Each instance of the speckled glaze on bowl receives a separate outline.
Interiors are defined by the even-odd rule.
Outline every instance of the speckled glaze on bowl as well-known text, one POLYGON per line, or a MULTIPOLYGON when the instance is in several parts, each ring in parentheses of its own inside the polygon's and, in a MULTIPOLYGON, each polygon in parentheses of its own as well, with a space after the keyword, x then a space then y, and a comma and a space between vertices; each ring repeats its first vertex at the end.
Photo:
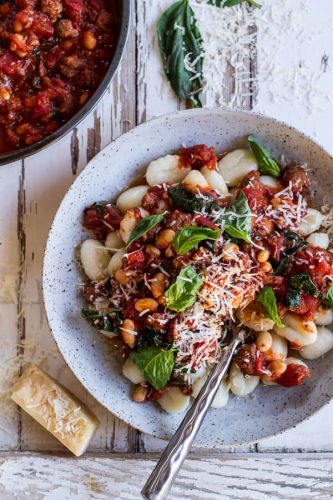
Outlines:
MULTIPOLYGON (((170 438, 181 421, 182 415, 167 414, 160 410, 157 404, 140 405, 132 402, 130 396, 132 385, 120 375, 120 362, 110 351, 106 340, 79 317, 83 301, 78 291, 78 283, 83 280, 75 263, 75 246, 87 236, 80 223, 83 209, 97 200, 112 199, 143 171, 151 160, 174 151, 182 145, 188 146, 203 143, 215 147, 218 151, 246 145, 246 135, 253 132, 277 156, 284 153, 286 157, 306 161, 314 171, 318 201, 322 204, 324 193, 328 202, 333 202, 333 198, 333 168, 333 160, 323 149, 301 133, 285 124, 266 117, 247 112, 200 109, 180 112, 158 118, 139 126, 110 144, 90 162, 68 191, 55 217, 49 236, 45 253, 43 283, 46 311, 54 337, 66 361, 76 376, 92 395, 111 412, 137 429, 160 438, 170 438)), ((312 415, 333 397, 333 351, 316 362, 309 363, 313 370, 313 375, 303 386, 287 390, 279 386, 268 387, 260 386, 250 398, 230 398, 227 408, 210 410, 197 439, 196 444, 213 448, 217 446, 244 444, 277 434, 294 426, 312 415)))

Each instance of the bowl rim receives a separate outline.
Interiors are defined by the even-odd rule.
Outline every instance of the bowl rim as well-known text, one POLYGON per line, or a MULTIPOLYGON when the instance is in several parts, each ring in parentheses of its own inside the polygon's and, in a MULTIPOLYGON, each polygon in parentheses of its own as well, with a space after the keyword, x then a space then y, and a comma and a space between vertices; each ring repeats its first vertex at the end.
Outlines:
POLYGON ((24 160, 25 158, 43 150, 49 146, 54 144, 64 137, 67 133, 71 131, 92 111, 103 96, 111 83, 117 71, 124 54, 128 38, 129 32, 132 8, 130 0, 121 0, 121 21, 119 29, 119 35, 116 44, 116 49, 107 71, 104 77, 96 89, 91 97, 83 107, 78 110, 78 112, 62 125, 59 129, 37 142, 33 144, 20 149, 8 152, 0 155, 0 166, 20 160, 24 160))
MULTIPOLYGON (((42 299, 48 325, 53 338, 67 366, 75 377, 83 386, 92 397, 106 410, 126 424, 138 431, 158 439, 169 440, 167 436, 163 435, 159 435, 154 432, 147 431, 132 423, 128 423, 116 410, 110 410, 105 403, 90 390, 86 386, 83 380, 77 376, 74 370, 68 361, 66 355, 60 346, 54 333, 49 319, 47 302, 45 298, 45 291, 47 283, 46 270, 45 262, 48 251, 55 222, 65 199, 70 195, 76 184, 80 182, 81 176, 85 175, 86 167, 92 162, 98 160, 98 157, 103 155, 104 150, 112 145, 119 139, 126 135, 130 135, 135 129, 139 128, 143 129, 161 121, 167 120, 179 115, 190 117, 193 115, 208 114, 212 113, 217 114, 223 113, 234 114, 239 114, 247 116, 253 116, 266 119, 273 123, 282 125, 286 127, 291 131, 295 132, 304 139, 311 142, 320 149, 329 159, 333 164, 333 155, 326 150, 321 143, 316 141, 308 135, 286 122, 256 111, 222 108, 194 108, 196 109, 179 110, 158 116, 136 126, 112 141, 96 155, 91 159, 77 177, 72 182, 62 199, 57 209, 51 224, 44 248, 43 259, 41 271, 42 275, 42 299)), ((281 435, 289 431, 306 422, 325 408, 333 399, 332 397, 326 395, 325 399, 320 407, 309 411, 308 415, 303 418, 296 424, 292 424, 284 429, 263 437, 249 440, 239 443, 220 444, 216 446, 207 446, 208 451, 217 449, 222 451, 231 447, 238 448, 247 445, 253 445, 281 435)), ((192 448, 203 447, 194 443, 192 448)))

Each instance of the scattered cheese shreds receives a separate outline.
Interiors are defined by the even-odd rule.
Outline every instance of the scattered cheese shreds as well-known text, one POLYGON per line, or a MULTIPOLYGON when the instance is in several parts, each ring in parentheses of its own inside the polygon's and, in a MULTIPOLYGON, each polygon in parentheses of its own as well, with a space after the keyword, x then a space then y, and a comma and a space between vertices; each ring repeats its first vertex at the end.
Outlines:
POLYGON ((74 454, 78 456, 82 455, 86 449, 99 424, 97 417, 71 393, 59 384, 34 364, 30 363, 25 368, 21 376, 16 383, 12 390, 11 398, 24 410, 36 420, 74 454))

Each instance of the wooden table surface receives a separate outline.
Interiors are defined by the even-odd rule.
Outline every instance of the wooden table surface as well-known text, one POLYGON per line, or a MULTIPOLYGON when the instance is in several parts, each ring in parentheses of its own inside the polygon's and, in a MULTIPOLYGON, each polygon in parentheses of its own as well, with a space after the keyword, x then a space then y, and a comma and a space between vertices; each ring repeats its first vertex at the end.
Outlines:
MULTIPOLYGON (((1 359, 0 380, 0 498, 23 498, 28 491, 31 498, 138 498, 139 488, 152 465, 152 455, 132 455, 159 452, 165 443, 142 434, 115 418, 98 404, 77 381, 65 364, 52 339, 44 313, 41 288, 41 270, 45 241, 57 207, 69 186, 91 158, 112 140, 136 125, 152 118, 182 108, 164 78, 157 46, 155 23, 164 8, 172 4, 171 0, 132 0, 133 14, 127 47, 120 69, 107 92, 95 110, 74 130, 63 139, 40 153, 10 165, 0 167, 0 197, 2 204, 0 215, 0 333, 1 359), (89 405, 101 420, 101 425, 89 448, 90 455, 78 460, 46 453, 64 451, 57 441, 6 399, 6 393, 18 369, 17 355, 23 363, 34 360, 89 405)), ((333 106, 331 89, 333 85, 332 45, 333 3, 329 0, 306 1, 302 0, 263 0, 263 9, 252 13, 245 5, 241 8, 244 21, 239 43, 247 44, 248 54, 241 62, 223 40, 227 14, 220 9, 212 9, 212 23, 220 27, 219 47, 212 46, 210 27, 202 28, 207 50, 219 53, 212 64, 220 74, 224 95, 217 98, 209 84, 206 92, 205 105, 220 105, 258 111, 288 122, 311 136, 333 153, 331 117, 333 106)), ((195 450, 195 456, 188 461, 173 490, 173 498, 317 498, 331 498, 333 458, 329 452, 333 452, 333 402, 306 422, 281 435, 250 446, 215 450, 213 456, 206 450, 195 450)), ((197 9, 199 21, 203 11, 200 5, 197 9)))

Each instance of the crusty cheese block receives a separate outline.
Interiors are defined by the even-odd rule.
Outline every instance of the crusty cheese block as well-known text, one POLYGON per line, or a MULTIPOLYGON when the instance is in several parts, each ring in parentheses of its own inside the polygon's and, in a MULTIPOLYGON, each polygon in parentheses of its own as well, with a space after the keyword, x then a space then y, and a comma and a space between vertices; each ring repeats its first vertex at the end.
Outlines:
POLYGON ((59 384, 42 370, 34 364, 30 363, 25 368, 21 376, 14 386, 12 390, 11 398, 24 410, 52 434, 76 456, 80 456, 85 452, 90 440, 97 428, 99 424, 97 417, 70 392, 59 384))

